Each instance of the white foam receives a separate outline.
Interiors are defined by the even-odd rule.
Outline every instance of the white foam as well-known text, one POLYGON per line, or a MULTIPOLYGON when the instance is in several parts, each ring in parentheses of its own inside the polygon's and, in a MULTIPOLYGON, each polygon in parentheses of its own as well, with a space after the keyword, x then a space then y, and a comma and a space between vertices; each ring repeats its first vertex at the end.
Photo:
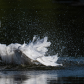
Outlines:
POLYGON ((37 39, 36 36, 34 36, 32 42, 31 42, 28 44, 27 45, 24 41, 24 44, 19 44, 17 43, 13 44, 13 43, 7 46, 4 44, 0 44, 0 56, 3 62, 7 63, 22 64, 33 64, 34 62, 32 61, 36 61, 46 66, 56 66, 61 65, 56 63, 58 59, 58 54, 53 56, 45 56, 46 52, 48 51, 47 47, 49 47, 51 43, 46 41, 48 40, 47 39, 49 38, 45 37, 42 39, 37 39))

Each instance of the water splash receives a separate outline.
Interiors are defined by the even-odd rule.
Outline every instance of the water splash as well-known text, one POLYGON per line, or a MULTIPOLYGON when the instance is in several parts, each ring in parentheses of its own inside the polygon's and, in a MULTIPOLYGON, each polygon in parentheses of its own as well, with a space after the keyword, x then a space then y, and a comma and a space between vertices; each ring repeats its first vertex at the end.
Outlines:
POLYGON ((17 43, 13 44, 13 43, 7 46, 4 44, 0 44, 0 56, 3 62, 9 64, 7 63, 11 64, 9 63, 20 64, 28 64, 26 65, 36 64, 36 62, 37 62, 46 66, 58 66, 62 64, 58 64, 56 63, 58 59, 58 54, 51 56, 45 56, 46 52, 48 51, 47 46, 48 48, 51 44, 51 42, 47 42, 47 39, 49 38, 45 37, 42 39, 40 39, 35 36, 34 35, 32 42, 31 42, 28 44, 27 45, 24 41, 24 44, 21 44, 17 43))

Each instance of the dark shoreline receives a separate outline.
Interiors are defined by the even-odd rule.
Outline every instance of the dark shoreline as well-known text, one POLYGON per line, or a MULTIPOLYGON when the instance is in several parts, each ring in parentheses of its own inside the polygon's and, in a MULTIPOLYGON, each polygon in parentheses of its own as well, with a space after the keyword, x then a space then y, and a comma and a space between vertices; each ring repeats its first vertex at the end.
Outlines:
POLYGON ((62 66, 58 66, 54 67, 50 66, 25 66, 21 65, 17 66, 7 65, 5 66, 0 66, 0 71, 22 71, 35 70, 57 70, 65 68, 62 66))

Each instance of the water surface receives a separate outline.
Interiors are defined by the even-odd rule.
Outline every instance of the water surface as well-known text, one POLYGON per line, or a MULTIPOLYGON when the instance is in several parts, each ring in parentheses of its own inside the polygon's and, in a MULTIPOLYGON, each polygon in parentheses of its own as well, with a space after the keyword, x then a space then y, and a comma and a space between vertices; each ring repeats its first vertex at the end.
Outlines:
POLYGON ((75 68, 77 69, 73 68, 75 69, 67 68, 69 69, 54 70, 38 70, 24 71, 0 71, 0 83, 3 84, 70 84, 75 83, 73 84, 78 84, 82 83, 83 84, 84 82, 84 73, 83 75, 84 68, 80 67, 75 68))

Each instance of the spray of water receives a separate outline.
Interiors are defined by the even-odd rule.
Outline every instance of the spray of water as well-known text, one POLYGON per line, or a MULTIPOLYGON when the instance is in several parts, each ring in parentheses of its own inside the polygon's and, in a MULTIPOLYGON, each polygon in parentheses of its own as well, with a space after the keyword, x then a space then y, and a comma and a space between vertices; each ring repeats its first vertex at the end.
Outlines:
POLYGON ((46 66, 58 66, 62 64, 58 64, 56 63, 58 59, 58 54, 51 56, 45 56, 46 52, 48 51, 47 47, 48 47, 52 44, 49 42, 47 42, 47 39, 49 38, 45 37, 43 39, 39 39, 35 36, 34 35, 32 42, 31 42, 28 44, 27 45, 24 41, 24 44, 20 44, 16 43, 15 44, 11 44, 7 46, 4 44, 0 44, 0 56, 3 62, 9 64, 7 63, 11 64, 9 63, 20 64, 28 64, 26 65, 35 64, 33 63, 37 62, 46 66))

